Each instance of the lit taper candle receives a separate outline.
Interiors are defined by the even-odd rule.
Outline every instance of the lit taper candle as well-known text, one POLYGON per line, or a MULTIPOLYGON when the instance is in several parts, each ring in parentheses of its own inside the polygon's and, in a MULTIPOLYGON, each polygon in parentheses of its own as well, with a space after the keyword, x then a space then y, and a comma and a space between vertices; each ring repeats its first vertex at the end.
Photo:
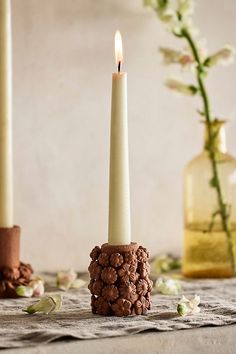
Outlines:
POLYGON ((123 57, 122 40, 120 32, 118 30, 115 35, 115 53, 117 69, 117 72, 112 74, 112 89, 111 112, 111 126, 110 149, 110 177, 109 200, 109 219, 108 242, 111 245, 127 245, 131 243, 130 210, 130 198, 129 175, 129 160, 128 137, 127 106, 127 72, 121 72, 121 67, 123 63, 123 57))
POLYGON ((12 59, 11 36, 11 0, 0 0, 0 227, 5 227, 9 228, 13 226, 13 187, 12 164, 12 59))

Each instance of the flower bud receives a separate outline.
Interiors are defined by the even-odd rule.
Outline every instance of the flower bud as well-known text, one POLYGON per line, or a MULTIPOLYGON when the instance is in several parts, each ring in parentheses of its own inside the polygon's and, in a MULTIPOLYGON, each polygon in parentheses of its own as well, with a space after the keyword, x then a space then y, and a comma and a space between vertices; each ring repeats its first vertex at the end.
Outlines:
POLYGON ((46 296, 42 298, 37 302, 31 305, 22 311, 29 313, 27 314, 33 314, 39 312, 46 314, 50 314, 51 312, 59 310, 61 308, 62 300, 60 295, 55 295, 51 296, 46 296))
POLYGON ((77 277, 77 273, 72 269, 71 269, 67 272, 59 272, 57 275, 57 286, 60 290, 67 291, 71 286, 76 279, 77 277))
POLYGON ((177 311, 180 316, 184 316, 188 314, 188 308, 186 304, 184 303, 179 303, 177 306, 177 311))
POLYGON ((33 288, 28 286, 21 285, 16 288, 16 294, 21 297, 28 297, 28 298, 33 296, 33 288))
POLYGON ((171 279, 164 279, 160 278, 156 281, 155 288, 156 290, 161 293, 165 295, 177 295, 181 289, 181 286, 179 282, 175 280, 171 279))
POLYGON ((178 304, 177 305, 177 311, 180 316, 191 315, 196 314, 200 312, 199 303, 200 305, 200 296, 197 295, 196 294, 192 300, 187 299, 185 296, 182 296, 182 298, 178 304))
POLYGON ((191 85, 187 85, 177 80, 173 79, 168 79, 166 82, 166 86, 172 90, 173 90, 186 95, 194 95, 196 94, 198 90, 195 86, 191 85))
POLYGON ((234 60, 235 56, 235 48, 229 45, 225 45, 223 48, 214 54, 208 57, 205 61, 204 65, 208 67, 211 67, 218 64, 227 65, 231 64, 234 60))

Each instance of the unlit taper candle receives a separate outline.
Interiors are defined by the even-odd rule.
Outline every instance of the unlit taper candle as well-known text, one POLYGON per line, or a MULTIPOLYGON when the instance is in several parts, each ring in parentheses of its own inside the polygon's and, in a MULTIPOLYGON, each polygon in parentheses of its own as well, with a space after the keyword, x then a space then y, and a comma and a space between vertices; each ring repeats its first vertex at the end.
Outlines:
POLYGON ((0 227, 13 227, 13 187, 12 164, 12 59, 11 36, 11 4, 10 0, 0 0, 0 227))
POLYGON ((111 112, 111 126, 110 149, 110 177, 109 200, 109 219, 108 242, 111 245, 127 245, 131 243, 130 210, 130 198, 129 175, 129 160, 128 137, 127 106, 127 73, 119 71, 123 62, 122 42, 120 33, 117 30, 115 37, 115 55, 118 72, 112 74, 112 89, 111 112))

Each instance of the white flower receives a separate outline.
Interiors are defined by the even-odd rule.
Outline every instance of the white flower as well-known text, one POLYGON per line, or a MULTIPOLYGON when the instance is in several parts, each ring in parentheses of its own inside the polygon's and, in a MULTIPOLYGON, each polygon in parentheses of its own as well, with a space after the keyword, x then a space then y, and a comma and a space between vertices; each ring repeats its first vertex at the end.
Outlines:
POLYGON ((206 66, 211 67, 219 63, 226 66, 227 65, 231 64, 234 60, 235 56, 235 49, 234 47, 229 45, 225 45, 223 48, 214 54, 210 56, 206 59, 205 64, 206 66))
POLYGON ((203 60, 207 57, 208 54, 207 43, 207 42, 205 38, 201 38, 203 39, 196 40, 196 46, 198 50, 199 55, 202 61, 203 60))
POLYGON ((179 61, 180 56, 181 58, 181 52, 167 47, 160 47, 159 50, 163 57, 164 64, 169 65, 167 64, 178 63, 179 61))
POLYGON ((181 67, 190 67, 194 64, 195 66, 195 62, 191 54, 189 53, 182 53, 182 54, 179 59, 179 63, 183 66, 181 67))
POLYGON ((192 300, 187 299, 185 296, 183 296, 177 306, 177 311, 180 316, 183 316, 196 314, 200 312, 200 306, 199 308, 200 300, 200 296, 197 295, 196 294, 192 300))
POLYGON ((153 271, 157 273, 163 273, 168 272, 172 270, 179 269, 180 267, 180 259, 167 254, 163 254, 156 256, 154 260, 152 261, 151 266, 153 271))
POLYGON ((177 295, 181 289, 181 286, 179 282, 175 280, 171 279, 164 279, 160 278, 156 281, 155 285, 155 289, 161 293, 165 295, 177 295))
POLYGON ((175 79, 168 79, 165 84, 170 89, 186 95, 193 95, 197 93, 197 89, 196 87, 191 85, 187 85, 175 79))
POLYGON ((166 9, 168 10, 162 11, 163 10, 159 11, 157 9, 157 14, 159 19, 163 22, 172 26, 175 25, 176 25, 177 19, 176 13, 175 11, 171 9, 166 9))
POLYGON ((33 288, 28 286, 21 285, 16 288, 16 294, 21 297, 27 297, 29 298, 33 296, 33 292, 34 292, 33 288))
POLYGON ((71 287, 72 283, 76 280, 77 276, 77 273, 72 269, 68 270, 70 271, 64 272, 62 271, 57 274, 57 285, 59 289, 66 291, 71 287))
POLYGON ((30 297, 34 296, 35 297, 39 297, 43 295, 44 293, 44 280, 39 277, 35 277, 37 278, 32 279, 28 285, 26 286, 22 285, 17 287, 16 290, 17 295, 23 297, 30 297))
POLYGON ((61 308, 62 300, 61 295, 55 295, 51 296, 46 296, 42 298, 37 302, 23 310, 23 311, 28 313, 29 314, 33 314, 37 312, 40 312, 46 314, 50 314, 51 312, 59 310, 61 308))
POLYGON ((178 0, 178 12, 183 16, 189 16, 193 14, 194 12, 194 4, 193 0, 178 0))
POLYGON ((77 278, 79 279, 75 279, 71 285, 71 288, 74 289, 78 289, 85 285, 86 282, 84 280, 77 278))
POLYGON ((191 35, 193 37, 197 37, 199 34, 199 29, 194 25, 193 20, 191 17, 184 17, 182 21, 181 20, 182 26, 182 27, 186 28, 191 35))
POLYGON ((29 284, 29 288, 30 286, 33 290, 33 296, 38 297, 42 296, 43 295, 45 290, 44 287, 44 282, 42 278, 38 277, 36 278, 31 280, 29 284))
POLYGON ((159 50, 162 53, 163 57, 164 64, 168 65, 171 64, 179 64, 184 68, 192 68, 190 67, 194 64, 195 66, 195 62, 192 55, 188 52, 186 50, 182 52, 166 47, 160 47, 159 50))
POLYGON ((59 272, 57 275, 57 287, 61 290, 66 291, 71 288, 77 289, 81 287, 85 284, 85 281, 77 278, 77 273, 72 269, 71 269, 67 272, 59 272))
POLYGON ((145 6, 149 6, 153 8, 154 9, 156 9, 157 5, 157 1, 155 0, 143 0, 144 7, 145 6))

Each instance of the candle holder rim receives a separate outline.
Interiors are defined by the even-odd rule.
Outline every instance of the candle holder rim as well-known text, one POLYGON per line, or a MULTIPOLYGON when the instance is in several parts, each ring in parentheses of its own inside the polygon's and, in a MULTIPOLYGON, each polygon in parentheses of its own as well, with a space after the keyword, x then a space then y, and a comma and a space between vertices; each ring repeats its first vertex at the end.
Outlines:
POLYGON ((137 251, 137 250, 139 246, 136 242, 131 242, 130 244, 124 245, 112 245, 108 243, 104 243, 101 247, 101 251, 108 254, 117 253, 123 253, 133 251, 137 251))
POLYGON ((11 227, 0 227, 0 230, 4 231, 4 230, 8 231, 9 230, 16 229, 14 230, 19 230, 22 228, 18 225, 14 225, 11 227))

